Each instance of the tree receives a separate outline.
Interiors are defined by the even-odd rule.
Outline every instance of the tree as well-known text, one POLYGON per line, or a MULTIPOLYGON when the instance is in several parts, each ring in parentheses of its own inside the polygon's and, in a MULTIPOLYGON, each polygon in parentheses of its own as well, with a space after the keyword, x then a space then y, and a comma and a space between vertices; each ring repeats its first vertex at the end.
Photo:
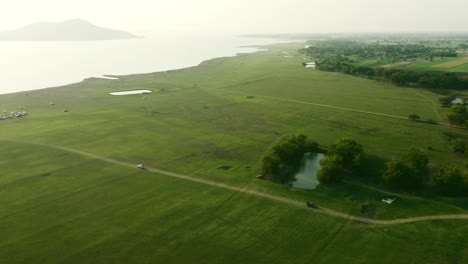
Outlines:
POLYGON ((421 189, 424 185, 428 172, 427 167, 429 160, 427 156, 421 151, 417 149, 412 148, 404 154, 399 157, 394 157, 391 161, 386 164, 386 169, 383 178, 384 182, 390 186, 402 189, 410 190, 414 190, 421 189))
POLYGON ((467 153, 468 151, 468 144, 462 139, 456 139, 453 146, 452 147, 454 152, 461 153, 467 153))
POLYGON ((333 156, 329 156, 323 160, 322 160, 321 164, 321 168, 319 172, 318 173, 317 178, 321 184, 333 184, 341 182, 343 178, 342 173, 341 163, 343 162, 341 158, 341 157, 334 155, 333 156))
POLYGON ((427 173, 427 166, 429 162, 429 158, 420 150, 415 148, 411 148, 410 150, 405 153, 402 157, 403 161, 420 177, 424 177, 427 173))
POLYGON ((468 44, 462 43, 463 44, 459 44, 459 48, 463 51, 464 54, 467 48, 468 50, 468 44))
POLYGON ((341 167, 346 170, 351 171, 358 169, 362 166, 365 160, 365 155, 363 150, 363 146, 357 142, 349 138, 339 138, 335 144, 331 145, 327 155, 332 156, 338 156, 341 161, 341 167))
POLYGON ((467 109, 464 105, 456 104, 449 109, 448 115, 449 123, 453 125, 461 126, 465 125, 465 121, 467 121, 468 120, 468 116, 467 109))
POLYGON ((391 161, 386 164, 386 170, 383 176, 383 180, 384 180, 386 184, 395 187, 402 187, 400 186, 406 187, 413 184, 408 184, 407 179, 407 177, 411 174, 409 169, 404 162, 396 157, 394 157, 391 161))
POLYGON ((295 174, 299 168, 300 164, 305 153, 318 151, 318 144, 312 140, 308 140, 305 135, 298 135, 300 136, 295 136, 282 140, 271 148, 269 152, 263 157, 261 166, 263 175, 269 178, 273 181, 281 183, 286 183, 294 181, 295 174))
POLYGON ((438 192, 445 195, 452 196, 458 196, 464 194, 464 191, 466 191, 466 185, 467 180, 464 176, 460 170, 453 166, 449 166, 441 169, 436 173, 434 177, 435 187, 438 192))
POLYGON ((406 73, 402 72, 398 71, 400 72, 396 72, 391 75, 390 80, 393 84, 400 86, 404 86, 408 84, 407 78, 406 77, 406 73))
POLYGON ((419 116, 415 114, 410 114, 408 118, 413 121, 415 121, 420 120, 420 116, 419 116))

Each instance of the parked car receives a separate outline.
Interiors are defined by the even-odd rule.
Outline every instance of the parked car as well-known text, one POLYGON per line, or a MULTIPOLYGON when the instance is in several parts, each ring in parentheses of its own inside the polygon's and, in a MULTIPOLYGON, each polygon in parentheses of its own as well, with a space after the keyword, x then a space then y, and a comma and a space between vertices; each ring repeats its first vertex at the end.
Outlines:
POLYGON ((311 202, 307 202, 307 205, 308 207, 317 209, 318 207, 315 203, 311 202))
POLYGON ((145 169, 146 168, 145 165, 141 164, 139 164, 136 166, 140 169, 145 169))

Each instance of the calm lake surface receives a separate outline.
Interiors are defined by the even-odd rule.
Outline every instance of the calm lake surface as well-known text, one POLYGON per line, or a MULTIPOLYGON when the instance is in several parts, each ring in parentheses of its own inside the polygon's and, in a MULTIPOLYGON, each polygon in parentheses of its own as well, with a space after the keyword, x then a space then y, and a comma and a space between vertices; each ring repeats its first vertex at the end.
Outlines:
POLYGON ((243 47, 250 45, 262 45, 283 42, 287 42, 274 39, 246 38, 230 36, 193 36, 159 35, 152 33, 144 33, 145 38, 128 40, 96 41, 68 42, 0 42, 0 94, 45 88, 78 82, 89 77, 98 77, 106 74, 113 75, 120 75, 155 72, 194 66, 205 60, 218 57, 233 56, 238 53, 247 53, 256 51, 259 49, 243 47))
POLYGON ((292 183, 292 187, 300 189, 309 189, 307 190, 315 189, 319 184, 317 177, 318 172, 320 169, 320 161, 324 159, 326 155, 319 153, 315 154, 307 154, 304 158, 304 163, 299 171, 296 175, 296 181, 292 183))

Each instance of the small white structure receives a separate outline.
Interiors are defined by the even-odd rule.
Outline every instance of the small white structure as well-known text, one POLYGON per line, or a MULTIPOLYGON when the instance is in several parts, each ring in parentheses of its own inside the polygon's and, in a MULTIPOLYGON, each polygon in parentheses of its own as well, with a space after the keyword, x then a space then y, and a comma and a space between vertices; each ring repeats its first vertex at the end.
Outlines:
POLYGON ((383 200, 382 198, 382 203, 391 204, 395 201, 395 198, 384 198, 383 200))
POLYGON ((316 67, 316 63, 314 62, 308 62, 310 63, 306 63, 305 67, 308 68, 310 68, 315 69, 316 67))

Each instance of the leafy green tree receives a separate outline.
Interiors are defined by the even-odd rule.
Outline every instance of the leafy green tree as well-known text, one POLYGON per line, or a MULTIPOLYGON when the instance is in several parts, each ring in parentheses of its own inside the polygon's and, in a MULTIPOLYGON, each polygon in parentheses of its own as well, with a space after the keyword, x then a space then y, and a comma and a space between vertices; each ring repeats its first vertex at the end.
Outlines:
POLYGON ((320 183, 326 184, 339 182, 343 179, 343 175, 353 173, 361 173, 365 163, 366 159, 363 149, 363 146, 350 138, 341 138, 336 141, 336 143, 330 146, 327 156, 322 162, 321 168, 318 174, 318 179, 320 183))
POLYGON ((294 181, 295 174, 299 168, 300 164, 305 153, 311 152, 316 153, 318 150, 318 144, 312 140, 308 140, 305 135, 298 135, 300 136, 295 136, 282 140, 271 148, 269 152, 262 158, 262 175, 269 178, 273 181, 281 183, 286 183, 294 181))
POLYGON ((410 114, 408 118, 413 121, 415 121, 420 120, 420 116, 419 116, 415 114, 410 114))
POLYGON ((468 48, 468 44, 462 43, 463 44, 459 44, 459 48, 463 51, 464 54, 465 52, 468 48))
POLYGON ((341 167, 342 162, 343 162, 342 158, 336 155, 331 155, 333 156, 329 156, 321 162, 321 168, 319 172, 318 173, 317 178, 321 184, 332 184, 341 182, 343 178, 343 171, 341 167))
POLYGON ((394 157, 391 161, 386 164, 386 169, 383 178, 384 182, 390 186, 397 188, 408 190, 417 190, 423 187, 427 177, 428 171, 427 167, 429 160, 427 156, 421 151, 417 149, 412 148, 400 157, 394 157))
POLYGON ((449 166, 439 170, 439 172, 435 174, 434 179, 436 190, 440 193, 448 196, 452 196, 467 195, 466 191, 467 189, 466 183, 468 180, 464 176, 460 170, 453 166, 449 166))
POLYGON ((427 155, 426 155, 420 150, 415 148, 411 148, 410 150, 405 153, 402 157, 403 161, 412 169, 414 170, 414 172, 420 176, 423 176, 427 174, 427 166, 429 162, 427 155))
POLYGON ((359 169, 363 164, 365 160, 365 156, 363 146, 357 142, 349 138, 339 138, 335 144, 331 145, 327 155, 332 156, 336 156, 340 157, 341 163, 342 168, 346 170, 351 171, 359 169))
POLYGON ((453 146, 452 147, 454 152, 461 153, 467 153, 468 151, 468 144, 464 141, 466 140, 460 139, 456 139, 453 146))
POLYGON ((449 123, 453 125, 461 126, 465 125, 465 121, 467 121, 468 119, 468 114, 467 109, 465 106, 458 104, 454 105, 449 109, 448 115, 449 123))
POLYGON ((407 165, 401 160, 395 157, 391 160, 391 161, 386 164, 386 170, 383 176, 384 181, 389 185, 395 187, 403 186, 406 187, 411 184, 408 184, 408 177, 411 177, 411 172, 407 165))

